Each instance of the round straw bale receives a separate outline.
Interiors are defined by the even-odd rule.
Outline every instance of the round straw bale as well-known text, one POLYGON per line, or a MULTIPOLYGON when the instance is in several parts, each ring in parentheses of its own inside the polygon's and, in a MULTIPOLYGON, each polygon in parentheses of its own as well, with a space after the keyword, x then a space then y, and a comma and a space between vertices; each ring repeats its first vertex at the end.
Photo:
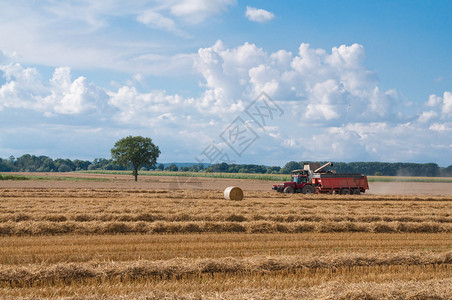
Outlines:
POLYGON ((227 187, 224 192, 224 198, 227 200, 236 200, 238 201, 243 200, 243 193, 242 188, 230 186, 232 187, 227 187))

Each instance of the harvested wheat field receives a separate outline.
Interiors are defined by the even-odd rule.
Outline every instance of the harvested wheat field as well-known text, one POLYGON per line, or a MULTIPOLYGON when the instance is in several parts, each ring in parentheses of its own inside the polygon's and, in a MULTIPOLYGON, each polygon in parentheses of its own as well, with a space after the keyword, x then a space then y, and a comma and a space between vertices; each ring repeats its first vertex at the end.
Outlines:
POLYGON ((138 187, 123 177, 107 181, 52 181, 0 182, 0 298, 5 299, 334 299, 452 299, 452 198, 451 194, 429 195, 426 190, 418 195, 372 194, 358 196, 278 194, 268 190, 250 189, 247 180, 234 181, 246 191, 243 201, 224 200, 223 189, 232 182, 203 178, 201 188, 175 189, 173 179, 153 178, 147 180, 161 183, 160 188, 148 187, 142 181, 138 187))

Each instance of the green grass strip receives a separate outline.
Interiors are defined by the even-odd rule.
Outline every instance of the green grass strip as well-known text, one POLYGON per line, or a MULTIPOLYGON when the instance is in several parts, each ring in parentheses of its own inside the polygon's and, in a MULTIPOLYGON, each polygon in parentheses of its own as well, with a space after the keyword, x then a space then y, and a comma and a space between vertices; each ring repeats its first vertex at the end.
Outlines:
POLYGON ((52 180, 61 181, 109 181, 111 180, 107 178, 88 178, 84 177, 56 176, 52 176, 30 175, 25 176, 13 175, 5 175, 0 174, 0 180, 31 180, 44 181, 48 180, 48 181, 52 180))
POLYGON ((110 181, 110 179, 106 178, 96 178, 76 177, 56 176, 37 176, 31 175, 26 177, 30 178, 28 179, 35 180, 48 180, 67 181, 110 181))
POLYGON ((28 180, 29 178, 25 176, 11 175, 4 175, 0 174, 0 180, 28 180))

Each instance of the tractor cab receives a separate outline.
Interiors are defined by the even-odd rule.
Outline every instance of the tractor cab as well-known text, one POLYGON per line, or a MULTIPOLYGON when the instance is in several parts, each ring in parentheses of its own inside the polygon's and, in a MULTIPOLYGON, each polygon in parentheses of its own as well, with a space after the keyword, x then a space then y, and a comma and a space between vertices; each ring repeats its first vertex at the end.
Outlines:
POLYGON ((310 174, 311 174, 309 170, 303 170, 293 170, 291 177, 292 180, 288 182, 284 182, 278 185, 273 185, 272 189, 279 192, 290 193, 299 193, 308 194, 315 193, 315 187, 311 183, 312 178, 310 174))
POLYGON ((292 181, 296 183, 296 184, 300 184, 307 183, 309 180, 309 175, 307 171, 305 170, 300 169, 298 170, 293 170, 292 173, 291 178, 292 176, 292 181))

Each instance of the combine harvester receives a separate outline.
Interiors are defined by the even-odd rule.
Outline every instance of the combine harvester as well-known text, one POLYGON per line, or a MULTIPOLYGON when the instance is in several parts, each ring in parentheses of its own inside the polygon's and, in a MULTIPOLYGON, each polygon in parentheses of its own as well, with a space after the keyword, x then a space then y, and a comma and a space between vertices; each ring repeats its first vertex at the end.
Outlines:
POLYGON ((367 178, 367 176, 357 173, 347 173, 339 174, 334 171, 325 171, 324 168, 334 165, 330 162, 322 166, 318 163, 305 164, 303 169, 292 171, 292 181, 283 183, 278 185, 273 185, 272 189, 278 192, 289 193, 297 193, 310 194, 314 193, 345 194, 352 194, 359 195, 369 189, 367 178))

